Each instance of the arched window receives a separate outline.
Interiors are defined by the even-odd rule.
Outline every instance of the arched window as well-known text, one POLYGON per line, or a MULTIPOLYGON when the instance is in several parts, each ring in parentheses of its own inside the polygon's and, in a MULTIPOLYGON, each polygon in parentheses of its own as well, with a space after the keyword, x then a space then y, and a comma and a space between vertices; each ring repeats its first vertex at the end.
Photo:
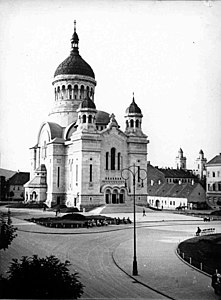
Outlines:
POLYGON ((92 171, 92 164, 90 164, 89 167, 89 180, 91 183, 93 179, 92 174, 93 174, 92 171))
POLYGON ((121 160, 121 155, 122 154, 118 153, 118 161, 117 162, 118 166, 118 170, 120 170, 121 160))
POLYGON ((68 85, 68 98, 71 99, 72 99, 72 89, 71 85, 68 85))
POLYGON ((127 119, 126 121, 126 128, 130 127, 129 126, 129 123, 127 119))
POLYGON ((90 95, 92 98, 93 100, 93 88, 91 88, 90 91, 90 95))
POLYGON ((134 120, 131 119, 130 122, 130 127, 133 128, 134 126, 134 120))
POLYGON ((92 123, 92 115, 89 115, 88 119, 88 123, 92 123))
POLYGON ((85 86, 81 85, 80 92, 80 99, 84 99, 84 87, 85 86))
POLYGON ((116 149, 115 148, 111 148, 111 170, 115 170, 115 159, 116 149))
POLYGON ((58 86, 57 89, 57 99, 60 99, 60 86, 58 86))
POLYGON ((108 170, 109 166, 109 152, 106 152, 106 170, 108 170))
POLYGON ((137 118, 136 123, 136 128, 139 128, 139 120, 137 118))
POLYGON ((86 95, 89 95, 90 97, 89 90, 89 86, 87 86, 86 89, 86 95))
POLYGON ((83 123, 86 123, 86 115, 83 115, 83 123))
POLYGON ((57 100, 57 95, 56 88, 54 89, 55 95, 55 100, 57 100))
POLYGON ((62 96, 61 94, 62 98, 63 100, 65 96, 65 85, 62 85, 62 96))
POLYGON ((74 85, 74 99, 77 99, 78 93, 78 85, 74 85))

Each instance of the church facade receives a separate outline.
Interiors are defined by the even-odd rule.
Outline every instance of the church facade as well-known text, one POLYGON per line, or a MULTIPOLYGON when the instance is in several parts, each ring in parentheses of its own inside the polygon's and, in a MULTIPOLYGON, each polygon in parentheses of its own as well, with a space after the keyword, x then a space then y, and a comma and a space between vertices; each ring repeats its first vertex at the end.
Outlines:
POLYGON ((146 169, 147 159, 147 146, 149 142, 142 130, 142 113, 133 96, 125 113, 125 130, 121 130, 113 114, 98 110, 95 104, 95 92, 96 82, 94 73, 91 67, 79 54, 79 40, 75 25, 71 43, 71 53, 56 69, 53 80, 54 94, 54 102, 47 121, 41 125, 37 138, 37 144, 31 148, 31 179, 25 186, 25 201, 45 202, 49 207, 59 204, 76 207, 80 209, 105 204, 131 203, 133 199, 134 180, 128 170, 128 176, 122 178, 122 171, 132 166, 136 172, 135 186, 137 203, 145 204, 147 200, 147 182, 139 178, 140 170, 146 169))

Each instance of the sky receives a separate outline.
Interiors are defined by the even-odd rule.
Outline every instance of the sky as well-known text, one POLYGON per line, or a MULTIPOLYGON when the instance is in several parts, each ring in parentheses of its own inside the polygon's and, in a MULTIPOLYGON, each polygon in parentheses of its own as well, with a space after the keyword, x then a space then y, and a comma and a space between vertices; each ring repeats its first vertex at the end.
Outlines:
POLYGON ((97 83, 95 91, 95 102, 97 109, 115 114, 121 130, 125 129, 125 111, 130 104, 134 93, 135 99, 143 114, 142 129, 149 139, 147 160, 154 166, 165 167, 175 167, 175 159, 181 147, 187 159, 187 168, 194 169, 194 163, 201 148, 208 161, 221 152, 221 1, 160 1, 62 0, 0 0, 0 167, 13 170, 29 171, 30 165, 29 149, 36 144, 38 132, 42 123, 46 121, 54 100, 52 81, 54 73, 58 65, 69 56, 71 47, 70 40, 73 34, 74 20, 76 20, 80 55, 93 69, 97 83))

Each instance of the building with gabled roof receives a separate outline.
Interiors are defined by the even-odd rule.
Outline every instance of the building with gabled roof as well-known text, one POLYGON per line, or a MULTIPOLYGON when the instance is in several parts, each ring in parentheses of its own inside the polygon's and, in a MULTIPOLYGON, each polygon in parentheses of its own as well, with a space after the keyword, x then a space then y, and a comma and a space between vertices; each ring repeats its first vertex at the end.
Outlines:
POLYGON ((22 172, 18 171, 13 176, 8 179, 7 184, 8 188, 7 189, 7 198, 11 200, 24 200, 24 194, 25 190, 24 188, 24 184, 29 181, 30 177, 30 173, 26 172, 22 172))
POLYGON ((198 178, 191 172, 187 170, 180 169, 164 168, 153 167, 149 162, 147 165, 147 195, 148 193, 147 201, 150 206, 167 209, 175 209, 176 207, 183 206, 190 208, 198 208, 206 206, 206 197, 205 190, 202 186, 197 180, 198 178))
POLYGON ((160 183, 162 184, 156 183, 152 185, 150 183, 147 187, 147 194, 148 192, 147 202, 150 206, 162 209, 175 209, 180 207, 191 208, 189 209, 196 208, 203 208, 206 203, 206 195, 205 191, 202 186, 198 183, 179 183, 181 184, 163 182, 165 183, 160 183))

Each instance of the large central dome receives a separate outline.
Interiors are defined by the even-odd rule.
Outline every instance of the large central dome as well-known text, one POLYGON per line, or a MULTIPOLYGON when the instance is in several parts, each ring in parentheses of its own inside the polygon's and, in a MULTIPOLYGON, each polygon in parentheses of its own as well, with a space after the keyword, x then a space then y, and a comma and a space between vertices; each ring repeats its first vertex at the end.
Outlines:
POLYGON ((54 74, 54 77, 58 75, 80 75, 89 76, 93 78, 95 78, 94 72, 88 63, 84 61, 80 55, 72 52, 68 58, 66 59, 59 65, 54 74))
POLYGON ((78 36, 76 32, 76 28, 74 28, 74 33, 71 40, 72 49, 69 57, 67 58, 59 65, 54 74, 54 77, 60 75, 79 75, 88 76, 94 78, 95 78, 94 72, 93 71, 89 64, 83 60, 81 56, 79 55, 78 44, 79 40, 78 36))

